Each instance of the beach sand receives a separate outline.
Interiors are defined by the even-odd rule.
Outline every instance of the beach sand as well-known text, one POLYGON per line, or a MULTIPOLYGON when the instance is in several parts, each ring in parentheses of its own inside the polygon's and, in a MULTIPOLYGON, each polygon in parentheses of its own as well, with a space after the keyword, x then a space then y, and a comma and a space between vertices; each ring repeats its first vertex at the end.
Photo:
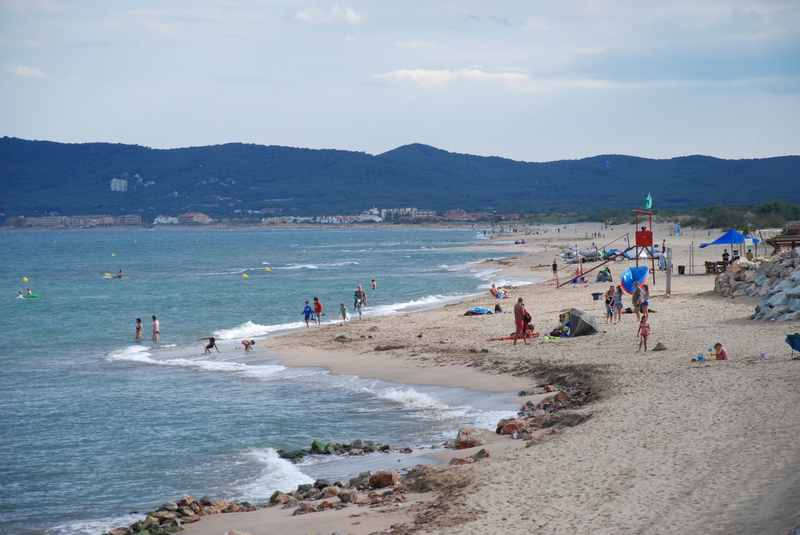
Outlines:
MULTIPOLYGON (((665 295, 665 273, 656 272, 657 284, 651 284, 651 348, 659 341, 668 348, 661 352, 636 353, 636 317, 627 313, 619 326, 604 323, 603 301, 592 301, 591 292, 604 291, 609 285, 600 283, 557 289, 546 283, 517 287, 503 304, 505 314, 464 318, 463 313, 470 305, 495 306, 490 294, 438 309, 301 330, 270 338, 259 348, 279 355, 288 365, 328 367, 335 373, 355 374, 412 384, 436 384, 494 391, 512 391, 537 385, 529 370, 555 368, 590 374, 598 400, 583 408, 593 414, 591 419, 531 448, 505 436, 487 446, 493 457, 476 464, 446 468, 466 481, 458 492, 438 497, 434 510, 415 526, 423 533, 782 533, 800 523, 800 362, 790 360, 785 334, 800 330, 800 324, 749 321, 755 303, 748 298, 727 299, 713 294, 713 275, 673 276, 671 297, 665 295), (594 314, 602 330, 598 335, 552 341, 536 340, 527 345, 488 340, 514 331, 512 306, 517 297, 522 295, 540 334, 555 328, 560 310, 573 306, 594 314), (705 351, 718 340, 726 346, 732 359, 727 362, 690 363, 691 356, 705 351), (380 346, 397 346, 388 350, 375 350, 380 346)), ((286 510, 274 509, 208 518, 187 528, 189 535, 213 535, 232 527, 253 535, 272 533, 369 533, 400 524, 413 527, 423 503, 437 500, 436 493, 413 495, 415 503, 393 512, 358 507, 291 518, 286 510)), ((485 246, 495 255, 516 257, 488 263, 504 270, 498 278, 549 280, 550 264, 562 245, 604 243, 603 239, 586 238, 586 233, 602 231, 599 224, 582 224, 539 235, 512 235, 502 239, 526 238, 525 246, 485 246)), ((682 238, 669 237, 667 224, 656 228, 656 239, 673 248, 674 265, 687 264, 689 244, 708 240, 707 231, 688 231, 682 238)), ((702 261, 718 259, 721 249, 695 249, 695 271, 702 271, 702 261)), ((615 281, 629 262, 610 263, 615 281)), ((633 228, 620 227, 603 231, 610 239, 633 228)))

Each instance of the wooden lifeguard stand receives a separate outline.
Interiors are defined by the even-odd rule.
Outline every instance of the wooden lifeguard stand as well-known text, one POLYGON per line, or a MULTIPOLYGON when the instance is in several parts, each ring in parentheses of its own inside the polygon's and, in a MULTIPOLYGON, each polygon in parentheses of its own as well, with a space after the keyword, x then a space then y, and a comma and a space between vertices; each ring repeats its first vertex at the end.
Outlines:
POLYGON ((653 284, 656 284, 655 275, 655 259, 653 255, 653 246, 654 240, 652 227, 653 221, 653 210, 634 209, 633 211, 635 222, 635 263, 638 268, 639 264, 639 256, 642 250, 647 251, 651 262, 651 270, 653 284))

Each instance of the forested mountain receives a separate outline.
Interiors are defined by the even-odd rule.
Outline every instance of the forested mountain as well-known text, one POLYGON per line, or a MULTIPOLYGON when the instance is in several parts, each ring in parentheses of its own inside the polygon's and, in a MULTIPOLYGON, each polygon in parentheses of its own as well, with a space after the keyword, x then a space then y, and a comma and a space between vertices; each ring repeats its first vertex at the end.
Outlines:
POLYGON ((352 213, 374 206, 383 207, 411 206, 436 210, 457 209, 508 212, 583 211, 639 205, 646 192, 652 192, 658 208, 678 208, 714 204, 741 204, 772 200, 800 201, 800 155, 735 161, 703 156, 689 156, 658 160, 618 155, 604 155, 588 158, 537 163, 453 153, 420 144, 406 145, 379 155, 339 150, 320 150, 235 143, 221 145, 173 149, 153 149, 141 146, 103 143, 68 144, 3 137, 0 141, 0 211, 10 215, 102 213, 168 214, 196 210, 220 216, 256 210, 274 214, 297 215, 352 213), (113 178, 118 191, 111 191, 113 178))

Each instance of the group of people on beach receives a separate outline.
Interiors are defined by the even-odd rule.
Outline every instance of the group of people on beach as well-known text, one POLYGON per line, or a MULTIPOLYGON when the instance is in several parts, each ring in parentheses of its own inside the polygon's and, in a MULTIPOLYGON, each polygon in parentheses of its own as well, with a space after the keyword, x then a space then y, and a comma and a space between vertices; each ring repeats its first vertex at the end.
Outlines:
MULTIPOLYGON (((314 297, 311 304, 306 300, 305 302, 302 314, 304 319, 307 328, 314 322, 317 326, 321 325, 321 318, 324 314, 324 308, 318 297, 314 297)), ((367 293, 359 282, 354 292, 353 308, 353 312, 358 314, 360 320, 362 317, 362 308, 367 307, 367 293)), ((340 303, 339 308, 339 316, 343 322, 349 319, 347 308, 344 303, 340 303)), ((370 284, 371 290, 377 290, 377 280, 372 278, 370 284)))

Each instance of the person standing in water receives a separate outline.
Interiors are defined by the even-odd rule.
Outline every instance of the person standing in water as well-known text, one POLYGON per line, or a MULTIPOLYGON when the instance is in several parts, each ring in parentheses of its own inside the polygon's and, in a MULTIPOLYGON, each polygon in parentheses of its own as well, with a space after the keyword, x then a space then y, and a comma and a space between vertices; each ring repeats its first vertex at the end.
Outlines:
POLYGON ((143 327, 141 318, 137 318, 135 322, 135 340, 137 341, 142 340, 143 336, 142 333, 143 327))
POLYGON ((340 303, 340 314, 341 318, 343 321, 347 321, 348 317, 347 316, 347 311, 346 307, 344 303, 340 303))
POLYGON ((318 297, 313 297, 313 307, 315 315, 317 325, 321 325, 321 317, 323 314, 323 306, 318 297))
POLYGON ((371 281, 371 286, 372 290, 377 290, 377 283, 375 278, 372 278, 371 281))
POLYGON ((217 352, 220 352, 216 344, 216 341, 214 336, 210 336, 212 337, 201 338, 201 340, 207 340, 208 344, 206 345, 204 350, 204 354, 209 354, 211 353, 211 349, 216 349, 217 352))
POLYGON ((303 311, 303 315, 305 320, 306 327, 308 328, 310 326, 309 323, 312 318, 314 314, 314 312, 310 305, 308 301, 306 299, 305 304, 303 311))
POLYGON ((160 322, 154 314, 152 317, 152 341, 157 344, 160 342, 160 322))

